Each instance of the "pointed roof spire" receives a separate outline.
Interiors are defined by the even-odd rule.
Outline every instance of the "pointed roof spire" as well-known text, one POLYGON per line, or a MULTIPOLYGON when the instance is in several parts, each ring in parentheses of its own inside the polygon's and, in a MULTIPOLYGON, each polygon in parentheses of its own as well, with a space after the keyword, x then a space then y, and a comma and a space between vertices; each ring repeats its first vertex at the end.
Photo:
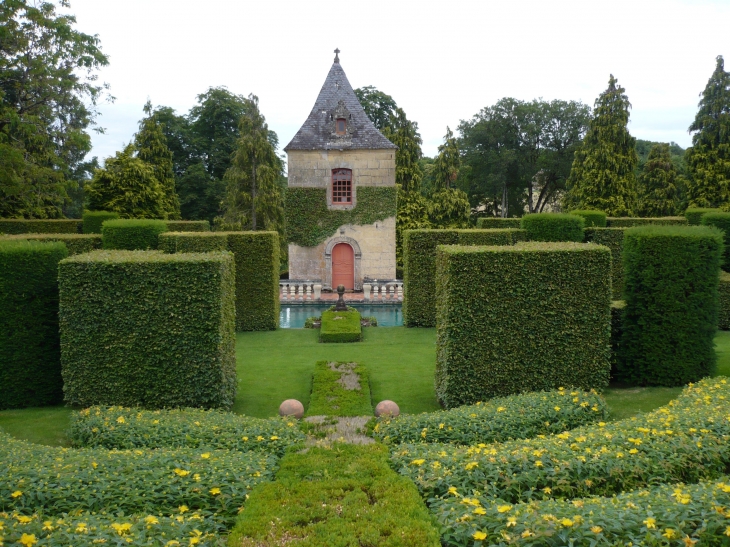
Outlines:
POLYGON ((349 82, 339 61, 339 49, 336 49, 334 62, 321 89, 311 112, 302 126, 284 150, 371 149, 393 149, 398 148, 377 130, 363 109, 349 82), (335 130, 336 119, 346 119, 346 131, 343 135, 335 130))

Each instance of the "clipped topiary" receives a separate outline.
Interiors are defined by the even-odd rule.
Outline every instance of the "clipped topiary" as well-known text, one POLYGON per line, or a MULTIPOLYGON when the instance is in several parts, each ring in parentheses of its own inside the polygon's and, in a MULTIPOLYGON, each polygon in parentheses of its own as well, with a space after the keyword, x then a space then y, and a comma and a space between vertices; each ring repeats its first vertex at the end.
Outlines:
POLYGON ((527 233, 527 239, 530 241, 553 242, 582 242, 584 238, 584 233, 585 221, 583 217, 571 214, 545 213, 538 213, 524 216, 521 220, 521 226, 527 233))
POLYGON ((8 234, 41 233, 45 234, 56 233, 81 233, 82 220, 76 219, 0 219, 0 234, 8 234))
POLYGON ((713 226, 721 230, 724 236, 725 249, 722 263, 722 267, 725 271, 730 270, 730 237, 728 237, 730 233, 730 212, 708 212, 701 216, 701 225, 713 226))
POLYGON ((623 253, 623 248, 624 228, 592 228, 585 228, 585 241, 587 242, 607 246, 611 251, 612 256, 611 267, 612 295, 614 299, 618 299, 622 298, 624 283, 624 272, 622 259, 623 253))
POLYGON ((102 248, 102 239, 100 234, 35 234, 32 233, 28 234, 23 234, 2 236, 0 240, 13 240, 17 241, 22 240, 48 242, 62 242, 66 245, 69 255, 81 254, 102 248))
POLYGON ((596 210, 575 210, 570 212, 570 214, 580 216, 584 218, 586 228, 591 227, 607 227, 607 216, 604 212, 596 210))
POLYGON ((730 330, 730 273, 724 272, 720 272, 720 279, 718 291, 719 295, 718 329, 723 330, 730 330))
POLYGON ((84 211, 83 216, 83 234, 102 234, 102 225, 104 221, 118 219, 120 215, 116 212, 104 211, 84 211))
POLYGON ((653 225, 676 225, 687 226, 688 222, 686 218, 681 216, 676 217, 654 217, 650 218, 632 217, 607 217, 607 226, 613 228, 627 228, 636 226, 653 225))
POLYGON ((144 219, 118 219, 105 221, 102 226, 102 233, 103 249, 108 250, 153 250, 158 248, 158 235, 169 230, 164 220, 144 219))
POLYGON ((476 227, 479 229, 501 229, 512 228, 519 229, 521 225, 521 218, 481 217, 476 220, 476 227))
POLYGON ((685 211, 684 215, 690 225, 701 225, 701 220, 703 215, 707 213, 714 212, 722 212, 722 210, 718 208, 708 208, 690 207, 685 211))
POLYGON ((170 232, 210 232, 210 224, 208 220, 193 221, 171 220, 164 220, 170 232))

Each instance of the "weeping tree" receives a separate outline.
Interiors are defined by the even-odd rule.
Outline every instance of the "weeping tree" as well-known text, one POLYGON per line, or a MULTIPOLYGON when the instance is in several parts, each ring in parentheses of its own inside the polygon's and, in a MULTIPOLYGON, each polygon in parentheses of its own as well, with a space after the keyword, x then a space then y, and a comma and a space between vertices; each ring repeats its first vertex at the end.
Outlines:
POLYGON ((639 179, 639 205, 638 213, 642 216, 652 217, 671 216, 680 212, 680 196, 679 187, 682 182, 681 178, 671 158, 669 143, 660 143, 652 146, 639 179))

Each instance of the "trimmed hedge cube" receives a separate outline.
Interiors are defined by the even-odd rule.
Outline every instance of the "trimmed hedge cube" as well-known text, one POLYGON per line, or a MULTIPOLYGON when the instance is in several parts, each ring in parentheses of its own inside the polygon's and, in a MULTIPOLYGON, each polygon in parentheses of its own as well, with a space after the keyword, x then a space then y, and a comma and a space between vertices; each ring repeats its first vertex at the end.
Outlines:
POLYGON ((102 237, 98 234, 20 234, 16 235, 2 236, 0 240, 19 240, 49 242, 63 242, 67 247, 69 255, 81 254, 102 248, 102 237))
POLYGON ((186 252, 201 252, 222 251, 227 250, 227 234, 220 232, 165 232, 158 235, 158 249, 167 253, 186 252))
POLYGON ((236 392, 234 259, 228 252, 167 254, 147 251, 97 251, 64 259, 59 266, 61 358, 66 403, 79 406, 102 405, 138 406, 149 408, 194 407, 231 407, 236 392))
POLYGON ((103 222, 102 233, 103 249, 108 250, 155 250, 158 246, 158 235, 169 230, 164 220, 149 219, 118 219, 103 222))
POLYGON ((607 222, 607 227, 621 228, 625 228, 648 225, 677 225, 686 226, 688 223, 686 218, 682 217, 656 217, 648 218, 626 217, 608 217, 607 222))
POLYGON ((331 311, 326 311, 322 313, 319 341, 325 343, 340 343, 357 342, 361 341, 362 337, 361 317, 358 311, 347 311, 343 312, 331 311))
POLYGON ((59 262, 67 256, 66 246, 59 242, 48 242, 1 240, 0 245, 0 409, 47 405, 61 402, 62 389, 58 327, 58 287, 57 274, 59 262))
POLYGON ((606 246, 611 250, 612 256, 611 270, 612 290, 612 297, 617 300, 622 298, 624 284, 623 251, 623 241, 625 228, 585 228, 585 242, 593 243, 606 246))
POLYGON ((730 274, 721 270, 719 280, 719 287, 718 289, 719 299, 718 328, 721 330, 730 330, 730 274))
POLYGON ((722 209, 716 208, 705 208, 691 207, 685 211, 684 215, 689 225, 701 225, 701 220, 703 215, 707 213, 714 212, 722 212, 722 209))
POLYGON ((602 246, 578 243, 543 243, 527 242, 515 246, 487 247, 443 246, 438 248, 436 293, 437 319, 436 394, 446 408, 473 403, 490 397, 570 386, 586 389, 607 387, 610 370, 610 250, 602 246))
POLYGON ((210 231, 210 223, 206 220, 193 221, 173 220, 164 220, 170 232, 206 232, 210 231))
POLYGON ((519 218, 482 217, 479 217, 476 222, 476 227, 479 229, 505 229, 510 228, 521 229, 521 219, 519 218))
POLYGON ((83 234, 102 234, 102 225, 104 221, 119 219, 119 213, 108 211, 85 211, 83 214, 83 234))
POLYGON ((7 234, 42 233, 46 234, 55 233, 81 233, 82 223, 81 219, 0 219, 0 234, 7 234))
POLYGON ((584 233, 585 219, 581 216, 570 214, 543 213, 525 215, 521 220, 521 228, 527 232, 527 239, 530 241, 553 242, 562 242, 567 241, 582 242, 584 238, 584 233))
POLYGON ((607 227, 607 216, 604 212, 596 210, 575 210, 570 212, 571 214, 583 217, 585 221, 585 228, 594 227, 607 227))
POLYGON ((716 368, 716 355, 714 349, 714 336, 717 329, 719 266, 723 250, 723 236, 721 231, 713 227, 646 226, 627 229, 624 240, 625 291, 626 307, 624 312, 623 333, 615 378, 628 384, 643 385, 680 386, 713 374, 716 368))
POLYGON ((511 245, 525 239, 525 231, 516 229, 460 230, 451 229, 431 230, 406 230, 403 237, 404 277, 404 290, 403 313, 404 325, 408 327, 433 327, 436 323, 435 300, 434 301, 436 246, 446 244, 479 245, 511 245))
POLYGON ((721 266, 726 271, 730 270, 730 239, 728 235, 730 232, 730 213, 726 212, 709 212, 701 216, 701 225, 714 226, 723 232, 725 248, 723 259, 721 266))

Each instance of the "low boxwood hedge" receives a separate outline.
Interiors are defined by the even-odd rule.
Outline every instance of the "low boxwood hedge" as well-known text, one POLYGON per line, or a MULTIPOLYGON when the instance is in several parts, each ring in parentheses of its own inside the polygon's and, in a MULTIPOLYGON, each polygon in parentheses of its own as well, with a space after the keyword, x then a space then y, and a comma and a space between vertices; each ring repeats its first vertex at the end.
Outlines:
POLYGON ((473 405, 459 407, 451 410, 400 416, 396 418, 380 418, 373 431, 373 436, 380 441, 390 444, 425 442, 442 442, 466 445, 507 441, 560 432, 607 418, 608 412, 604 399, 595 392, 561 389, 555 391, 527 393, 513 396, 496 398, 473 405))
POLYGON ((33 219, 0 219, 0 234, 6 234, 41 233, 45 234, 56 233, 82 233, 82 221, 79 219, 53 219, 49 220, 33 219))
POLYGON ((356 363, 319 361, 315 366, 315 370, 312 377, 312 390, 309 405, 307 411, 307 416, 369 416, 373 413, 368 373, 365 367, 356 363))
POLYGON ((166 253, 187 252, 200 252, 223 251, 227 250, 228 244, 227 234, 223 232, 165 232, 158 235, 158 249, 166 253))
POLYGON ((607 216, 604 212, 596 210, 574 210, 569 213, 571 214, 580 216, 584 218, 586 228, 593 227, 607 227, 607 216))
POLYGON ((199 448, 226 449, 239 451, 260 450, 282 455, 288 446, 301 442, 305 439, 295 421, 277 418, 265 419, 243 416, 217 410, 181 409, 148 411, 137 408, 96 406, 73 413, 68 436, 74 447, 101 447, 110 449, 157 448, 199 448))
POLYGON ((624 282, 623 251, 623 241, 625 228, 585 228, 585 241, 587 242, 607 246, 611 251, 611 271, 612 297, 615 299, 621 299, 623 294, 624 282))
POLYGON ((583 216, 571 214, 543 213, 525 215, 521 220, 521 228, 525 230, 528 241, 553 242, 582 242, 584 238, 584 234, 585 220, 583 216))
POLYGON ((66 246, 69 255, 81 254, 102 248, 102 240, 101 235, 97 234, 20 234, 16 235, 0 236, 0 241, 5 240, 19 240, 49 242, 63 242, 66 246))
POLYGON ((509 228, 520 229, 521 225, 521 218, 510 218, 488 217, 479 217, 476 222, 476 227, 479 229, 505 229, 509 228))
POLYGON ((701 216, 701 225, 709 226, 713 226, 722 231, 724 238, 724 251, 723 260, 721 266, 726 271, 730 270, 730 239, 728 236, 730 233, 730 212, 709 212, 701 216))
POLYGON ((158 248, 158 237, 160 233, 168 231, 165 221, 149 219, 119 219, 103 221, 102 229, 103 249, 108 250, 153 250, 158 248))
POLYGON ((82 230, 84 234, 102 234, 102 225, 104 221, 118 219, 120 218, 119 213, 108 211, 84 211, 82 218, 83 226, 82 230))
POLYGON ((687 387, 678 398, 650 413, 611 423, 602 422, 554 435, 482 446, 463 447, 445 444, 401 444, 392 448, 392 463, 399 472, 413 480, 426 500, 456 492, 465 496, 481 495, 497 498, 508 504, 554 498, 572 499, 593 496, 611 496, 625 491, 657 484, 677 482, 695 483, 705 479, 714 479, 726 473, 730 462, 730 384, 726 378, 711 378, 687 387))
POLYGON ((512 229, 465 230, 442 229, 438 230, 405 230, 403 238, 404 284, 403 319, 406 327, 433 327, 436 323, 435 300, 434 302, 436 246, 446 244, 479 245, 512 245, 525 239, 525 231, 512 229))
POLYGON ((685 211, 684 215, 689 225, 701 225, 701 220, 703 215, 707 213, 714 212, 722 212, 722 209, 716 208, 703 208, 691 207, 685 211))
POLYGON ((59 266, 61 357, 65 399, 70 404, 84 406, 99 404, 162 408, 187 406, 228 407, 232 405, 236 393, 234 279, 233 258, 228 252, 164 254, 158 251, 97 251, 64 259, 59 266))
POLYGON ((0 409, 48 405, 61 401, 62 391, 58 327, 58 263, 68 255, 65 244, 58 242, 43 242, 1 239, 0 247, 0 409))
POLYGON ((322 315, 320 328, 319 341, 325 343, 339 343, 358 342, 362 340, 362 329, 360 321, 361 319, 359 312, 355 311, 338 312, 334 311, 325 311, 322 315))
POLYGON ((189 221, 177 220, 164 220, 170 232, 206 232, 210 231, 210 223, 206 220, 189 221))
POLYGON ((633 217, 608 217, 607 222, 607 227, 620 228, 625 228, 648 225, 675 225, 686 226, 688 223, 686 217, 645 217, 641 218, 633 217))
POLYGON ((512 246, 475 247, 444 246, 438 247, 436 285, 437 334, 436 394, 446 408, 474 403, 489 397, 572 386, 587 389, 607 387, 610 370, 610 251, 607 247, 580 243, 545 243, 527 242, 512 246))
POLYGON ((622 342, 616 369, 616 378, 624 383, 644 385, 680 386, 714 373, 717 359, 714 349, 714 336, 717 329, 719 268, 723 246, 723 235, 718 229, 706 226, 645 226, 626 229, 624 241, 625 291, 626 308, 624 314, 622 342))
POLYGON ((730 273, 724 272, 720 272, 718 293, 719 299, 718 322, 718 328, 722 330, 730 330, 730 273))

